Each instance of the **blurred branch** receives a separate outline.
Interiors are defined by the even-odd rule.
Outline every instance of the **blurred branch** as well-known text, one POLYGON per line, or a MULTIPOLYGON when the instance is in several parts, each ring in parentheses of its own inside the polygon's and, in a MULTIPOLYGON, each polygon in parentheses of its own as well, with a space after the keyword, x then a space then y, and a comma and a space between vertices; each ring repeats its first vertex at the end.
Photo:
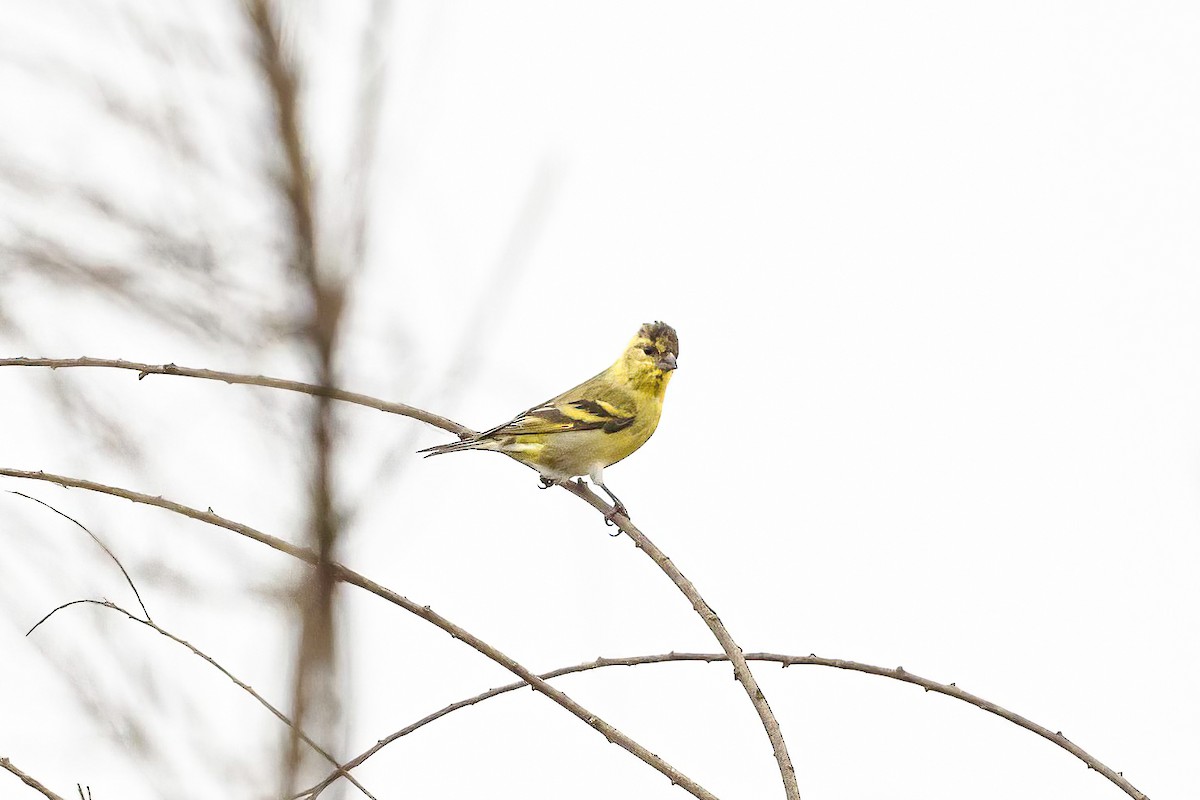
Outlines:
MULTIPOLYGON (((887 668, 851 661, 814 656, 798 656, 758 652, 743 655, 747 661, 776 662, 785 668, 789 666, 823 666, 875 675, 920 686, 927 692, 935 692, 967 703, 1001 717, 1044 738, 1082 760, 1089 769, 1096 771, 1136 800, 1150 800, 1147 796, 1138 790, 1120 773, 1113 770, 1063 736, 994 703, 960 689, 954 683, 942 684, 906 671, 903 667, 887 668)), ((346 770, 354 769, 387 745, 455 711, 528 686, 524 681, 517 681, 451 704, 381 739, 369 749, 340 766, 340 770, 329 775, 320 783, 298 794, 293 800, 314 800, 346 770)), ((598 658, 594 660, 541 673, 539 677, 545 680, 600 668, 679 662, 721 662, 729 660, 727 655, 720 653, 670 653, 619 658, 598 658)))
MULTIPOLYGON (((246 0, 246 11, 257 40, 259 64, 275 109, 276 131, 286 164, 277 186, 287 204, 291 222, 291 270, 306 288, 309 305, 305 339, 315 361, 317 383, 325 388, 336 385, 336 341, 344 307, 345 286, 341 278, 319 268, 314 190, 301 123, 298 64, 282 41, 279 22, 270 0, 246 0)), ((296 668, 293 706, 297 727, 302 725, 314 705, 322 712, 320 726, 332 729, 335 710, 330 701, 337 698, 332 686, 334 646, 334 569, 340 526, 334 507, 333 468, 335 441, 332 430, 332 400, 326 395, 318 395, 310 415, 309 430, 313 458, 310 491, 310 535, 318 554, 312 581, 300 589, 301 627, 296 668)), ((285 786, 293 787, 301 766, 299 740, 292 734, 285 762, 285 786)))
MULTIPOLYGON (((470 390, 470 381, 475 374, 481 346, 488 341, 503 315, 515 308, 508 298, 519 289, 522 269, 528 264, 528 256, 539 236, 561 180, 558 166, 553 161, 546 160, 539 165, 509 231, 508 236, 484 287, 478 294, 473 308, 463 316, 468 321, 462 333, 458 335, 454 353, 442 375, 441 384, 430 394, 433 400, 463 395, 470 390)), ((417 428, 407 428, 404 434, 372 470, 371 485, 356 498, 346 522, 350 524, 356 511, 369 505, 364 498, 390 485, 402 466, 412 463, 411 456, 421 431, 417 428)), ((446 429, 461 436, 460 430, 446 429)))
MULTIPOLYGON (((81 436, 95 440, 101 450, 136 464, 142 457, 144 450, 142 444, 131 432, 119 409, 69 380, 61 373, 52 370, 47 376, 46 386, 50 400, 56 407, 57 417, 63 419, 72 430, 81 436)), ((30 343, 25 331, 16 330, 13 334, 14 339, 21 343, 30 343)))
POLYGON ((251 696, 278 719, 294 731, 300 739, 335 767, 335 774, 340 777, 344 776, 365 795, 373 800, 374 796, 353 776, 340 766, 335 758, 295 725, 291 720, 251 687, 235 676, 213 658, 190 643, 163 628, 148 618, 141 618, 122 607, 106 600, 80 599, 58 606, 36 623, 25 635, 30 635, 59 611, 72 606, 83 604, 90 604, 115 611, 140 624, 181 645, 226 676, 233 683, 251 696))
POLYGON ((201 147, 192 139, 188 123, 179 107, 168 101, 162 109, 135 103, 110 88, 99 88, 99 95, 103 109, 114 119, 123 123, 133 130, 140 132, 153 142, 188 166, 200 169, 211 169, 204 158, 201 147))
MULTIPOLYGON (((82 50, 48 31, 43 47, 20 47, 3 54, 5 65, 25 71, 36 90, 50 94, 70 117, 46 116, 32 106, 16 130, 23 134, 0 145, 0 189, 15 193, 0 241, 0 261, 36 281, 64 285, 108 299, 127 313, 213 340, 258 344, 263 335, 245 330, 260 320, 244 272, 224 250, 247 249, 246 230, 261 228, 250 223, 235 226, 244 230, 212 230, 246 220, 244 214, 227 213, 226 197, 240 201, 262 189, 241 184, 248 172, 236 168, 237 125, 245 118, 230 107, 225 37, 196 18, 194 4, 173 4, 149 13, 146 4, 83 4, 73 9, 72 19, 87 31, 89 47, 82 50), (47 159, 32 144, 40 128, 67 136, 66 152, 47 159), (122 174, 106 167, 126 157, 144 168, 122 174), (102 69, 89 58, 93 50, 112 54, 102 69)), ((13 325, 39 329, 38 320, 22 321, 19 307, 9 310, 13 325)))
MULTIPOLYGON (((204 148, 193 138, 195 125, 193 113, 197 111, 185 91, 179 72, 180 63, 193 70, 214 73, 222 73, 220 53, 206 37, 194 19, 173 25, 156 25, 153 15, 135 13, 134 8, 97 10, 85 23, 95 39, 115 44, 126 57, 132 54, 144 56, 146 60, 129 68, 152 75, 159 81, 153 103, 146 102, 144 97, 131 95, 116 83, 105 83, 95 68, 80 59, 78 51, 56 54, 50 51, 22 53, 6 50, 2 55, 5 65, 36 77, 44 86, 60 86, 75 90, 81 99, 130 132, 145 137, 145 144, 156 146, 187 166, 208 170, 212 166, 204 157, 204 148), (119 19, 121 23, 115 30, 101 30, 119 19)), ((187 11, 186 4, 176 4, 175 10, 187 11)), ((90 6, 84 4, 76 9, 77 14, 90 6)))
POLYGON ((317 253, 317 232, 313 209, 313 186, 300 121, 297 65, 282 45, 278 22, 268 0, 247 0, 246 9, 257 40, 259 61, 276 112, 277 134, 284 155, 285 167, 278 181, 280 191, 286 201, 291 219, 293 252, 291 264, 293 269, 308 285, 315 299, 319 300, 322 278, 318 268, 317 253))
POLYGON ((392 13, 396 4, 390 0, 373 0, 363 27, 360 54, 357 116, 351 152, 352 160, 348 177, 350 205, 350 263, 354 272, 361 272, 365 263, 366 244, 370 221, 370 196, 379 127, 379 115, 386 75, 387 50, 384 44, 391 27, 392 13))
MULTIPOLYGON (((610 742, 618 745, 696 797, 706 800, 715 800, 715 796, 665 761, 499 650, 434 611, 428 606, 422 606, 350 569, 336 563, 332 565, 335 579, 365 590, 429 622, 521 678, 535 690, 551 699, 605 737, 610 742)), ((80 479, 37 471, 29 471, 0 467, 0 476, 42 481, 59 485, 65 488, 78 488, 122 498, 167 510, 241 535, 310 564, 318 564, 319 554, 232 520, 158 497, 80 479)))
POLYGON ((64 800, 61 796, 55 793, 11 763, 9 759, 5 757, 0 757, 0 768, 6 770, 16 776, 26 784, 40 793, 50 800, 64 800))
MULTIPOLYGON (((193 298, 168 292, 152 277, 154 273, 71 249, 35 233, 24 231, 16 244, 0 243, 0 255, 30 268, 40 279, 90 290, 117 302, 124 308, 166 325, 208 335, 240 340, 240 334, 227 318, 231 310, 222 302, 209 307, 194 303, 193 298)), ((145 250, 168 256, 173 263, 190 260, 197 261, 191 266, 172 275, 176 278, 203 277, 202 282, 190 281, 186 284, 193 291, 213 291, 217 282, 205 273, 204 261, 211 256, 210 246, 202 240, 188 241, 175 236, 159 239, 142 229, 145 250)), ((128 221, 128 225, 135 226, 136 222, 128 221)))

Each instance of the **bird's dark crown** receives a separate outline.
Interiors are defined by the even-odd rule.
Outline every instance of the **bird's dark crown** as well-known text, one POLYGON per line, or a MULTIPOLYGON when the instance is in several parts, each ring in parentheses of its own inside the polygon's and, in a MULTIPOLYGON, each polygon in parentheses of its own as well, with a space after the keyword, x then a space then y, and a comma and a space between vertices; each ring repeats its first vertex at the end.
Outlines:
POLYGON ((660 321, 643 324, 639 330, 639 336, 643 337, 656 344, 664 354, 669 353, 677 357, 679 353, 679 340, 676 331, 669 325, 660 321))

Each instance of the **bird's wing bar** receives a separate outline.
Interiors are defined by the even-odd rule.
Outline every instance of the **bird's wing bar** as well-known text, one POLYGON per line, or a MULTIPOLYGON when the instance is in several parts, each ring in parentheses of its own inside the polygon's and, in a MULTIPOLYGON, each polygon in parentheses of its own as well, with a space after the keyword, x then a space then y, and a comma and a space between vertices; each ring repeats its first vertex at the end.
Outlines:
POLYGON ((634 415, 625 413, 606 401, 582 399, 574 400, 567 399, 549 403, 530 409, 508 423, 486 432, 481 437, 542 434, 575 432, 600 429, 607 433, 613 433, 627 428, 635 419, 634 415))

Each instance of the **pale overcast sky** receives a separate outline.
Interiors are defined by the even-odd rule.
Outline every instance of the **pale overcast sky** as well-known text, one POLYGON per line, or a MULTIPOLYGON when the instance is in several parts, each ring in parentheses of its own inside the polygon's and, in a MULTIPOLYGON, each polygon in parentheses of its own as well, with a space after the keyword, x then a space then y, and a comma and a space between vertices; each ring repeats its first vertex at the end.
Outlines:
MULTIPOLYGON (((439 412, 480 430, 604 369, 641 323, 661 318, 678 329, 682 349, 659 431, 643 450, 605 473, 639 524, 696 584, 746 651, 826 656, 896 667, 967 689, 1067 736, 1157 800, 1198 796, 1200 638, 1200 4, 1054 1, 990 3, 399 3, 391 15, 366 261, 342 340, 343 387, 439 412)), ((236 3, 9 3, 0 35, 3 241, 31 229, 68 237, 135 268, 139 255, 72 205, 68 180, 104 188, 152 218, 204 230, 249 296, 287 308, 269 287, 270 216, 252 169, 268 118, 236 3), (162 158, 105 115, 99 89, 115 86, 135 110, 182 105, 184 124, 219 162, 207 175, 162 158), (126 31, 144 16, 177 62, 167 71, 126 31)), ((340 496, 352 515, 343 562, 460 624, 536 671, 609 656, 720 649, 690 607, 651 562, 565 491, 537 492, 535 474, 493 453, 422 460, 411 451, 451 438, 411 420, 350 407, 341 414, 340 496)), ((28 640, 22 633, 55 605, 86 596, 135 603, 116 568, 73 525, 24 499, 0 494, 0 753, 65 796, 89 784, 96 799, 274 798, 281 725, 207 665, 151 632, 99 609, 69 609, 28 640)), ((0 370, 7 417, 0 467, 58 472, 169 497, 301 542, 306 499, 296 436, 305 400, 243 387, 99 371, 0 370), (53 385, 78 388, 101 413, 127 422, 137 461, 101 448, 99 431, 51 400, 53 385)), ((1050 743, 974 707, 887 679, 823 668, 752 665, 788 739, 804 799, 1122 798, 1120 790, 1050 743)), ((157 622, 204 649, 278 705, 288 707, 292 645, 278 599, 296 567, 263 547, 147 507, 3 478, 0 488, 33 494, 89 525, 124 560, 157 622)), ((454 714, 391 745, 355 772, 378 798, 683 798, 683 791, 528 689, 454 714)), ((602 670, 564 678, 555 684, 724 799, 784 797, 766 737, 727 665, 673 664, 602 670)), ((343 598, 346 738, 328 746, 345 757, 450 702, 513 680, 504 670, 412 616, 349 588, 343 598)), ((2 356, 92 356, 309 378, 304 360, 279 343, 215 343, 167 330, 137 309, 49 284, 12 259, 4 264, 2 356)), ((306 116, 326 222, 342 215, 363 3, 295 5, 291 38, 305 50, 306 116)), ((0 772, 0 798, 37 796, 0 772)))

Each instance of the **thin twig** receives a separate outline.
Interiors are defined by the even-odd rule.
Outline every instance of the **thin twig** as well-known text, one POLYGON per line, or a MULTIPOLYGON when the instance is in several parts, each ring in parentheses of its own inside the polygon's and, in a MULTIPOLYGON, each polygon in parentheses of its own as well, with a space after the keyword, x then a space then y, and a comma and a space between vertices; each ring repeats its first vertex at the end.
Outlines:
MULTIPOLYGON (((759 652, 744 655, 746 661, 779 662, 782 666, 823 666, 875 675, 920 686, 928 692, 936 692, 970 704, 1003 718, 1046 739, 1080 759, 1089 768, 1099 773, 1135 800, 1150 800, 1147 796, 1137 789, 1120 773, 1113 770, 1062 735, 987 700, 960 689, 954 684, 939 683, 906 671, 902 667, 886 668, 848 660, 824 658, 813 655, 798 656, 759 652)), ((365 751, 341 766, 342 770, 354 769, 387 745, 455 711, 528 686, 522 680, 484 691, 472 697, 451 704, 381 739, 365 751)), ((599 658, 595 660, 542 673, 539 677, 545 680, 600 668, 678 662, 721 662, 729 660, 727 655, 720 653, 670 653, 618 658, 599 658)), ((315 800, 342 772, 333 772, 319 783, 294 797, 315 800)))
MULTIPOLYGON (((698 798, 713 799, 715 795, 647 749, 505 654, 434 611, 428 606, 423 606, 339 564, 334 564, 335 579, 363 589, 433 624, 518 676, 535 690, 548 697, 604 736, 607 740, 620 746, 698 798)), ((122 498, 138 503, 157 507, 234 532, 310 564, 316 564, 318 557, 316 553, 211 512, 206 512, 158 497, 84 480, 38 471, 27 471, 0 467, 0 476, 44 481, 68 488, 78 488, 122 498)))
POLYGON ((9 759, 5 757, 0 757, 0 768, 4 769, 13 774, 21 780, 27 785, 39 792, 49 800, 64 800, 61 796, 55 793, 11 763, 9 759))
POLYGON ((60 611, 72 606, 82 604, 97 602, 92 600, 84 599, 76 599, 78 600, 69 601, 58 606, 47 613, 25 632, 25 636, 29 637, 43 624, 47 622, 60 611))
POLYGON ((607 515, 624 532, 657 564, 691 603, 693 608, 709 628, 733 665, 735 676, 744 688, 759 716, 771 744, 789 800, 799 800, 799 792, 794 769, 779 724, 764 695, 748 666, 741 650, 720 619, 691 582, 660 549, 625 516, 611 513, 614 509, 587 487, 582 478, 577 481, 567 481, 560 485, 607 515))
POLYGON ((104 542, 88 528, 74 518, 51 505, 39 499, 21 492, 9 490, 11 494, 19 496, 39 504, 68 520, 81 529, 91 537, 117 565, 134 594, 147 620, 152 619, 138 590, 128 572, 112 550, 106 546, 104 542))
POLYGON ((253 385, 325 397, 419 420, 464 438, 474 435, 474 431, 441 416, 405 404, 385 401, 362 394, 290 380, 184 367, 173 364, 154 365, 116 359, 82 358, 60 359, 38 358, 0 358, 0 366, 48 367, 52 369, 90 367, 120 369, 137 372, 139 380, 153 374, 182 376, 217 381, 229 384, 253 385))
POLYGON ((250 686, 238 678, 213 658, 189 642, 163 628, 148 618, 141 618, 122 607, 108 600, 79 599, 59 606, 44 617, 27 632, 28 636, 57 612, 72 605, 89 604, 116 611, 133 621, 149 628, 184 647, 224 675, 237 686, 256 700, 273 715, 296 733, 297 737, 335 767, 337 776, 344 776, 365 795, 372 800, 376 798, 356 778, 340 767, 336 759, 300 729, 284 714, 250 686))

